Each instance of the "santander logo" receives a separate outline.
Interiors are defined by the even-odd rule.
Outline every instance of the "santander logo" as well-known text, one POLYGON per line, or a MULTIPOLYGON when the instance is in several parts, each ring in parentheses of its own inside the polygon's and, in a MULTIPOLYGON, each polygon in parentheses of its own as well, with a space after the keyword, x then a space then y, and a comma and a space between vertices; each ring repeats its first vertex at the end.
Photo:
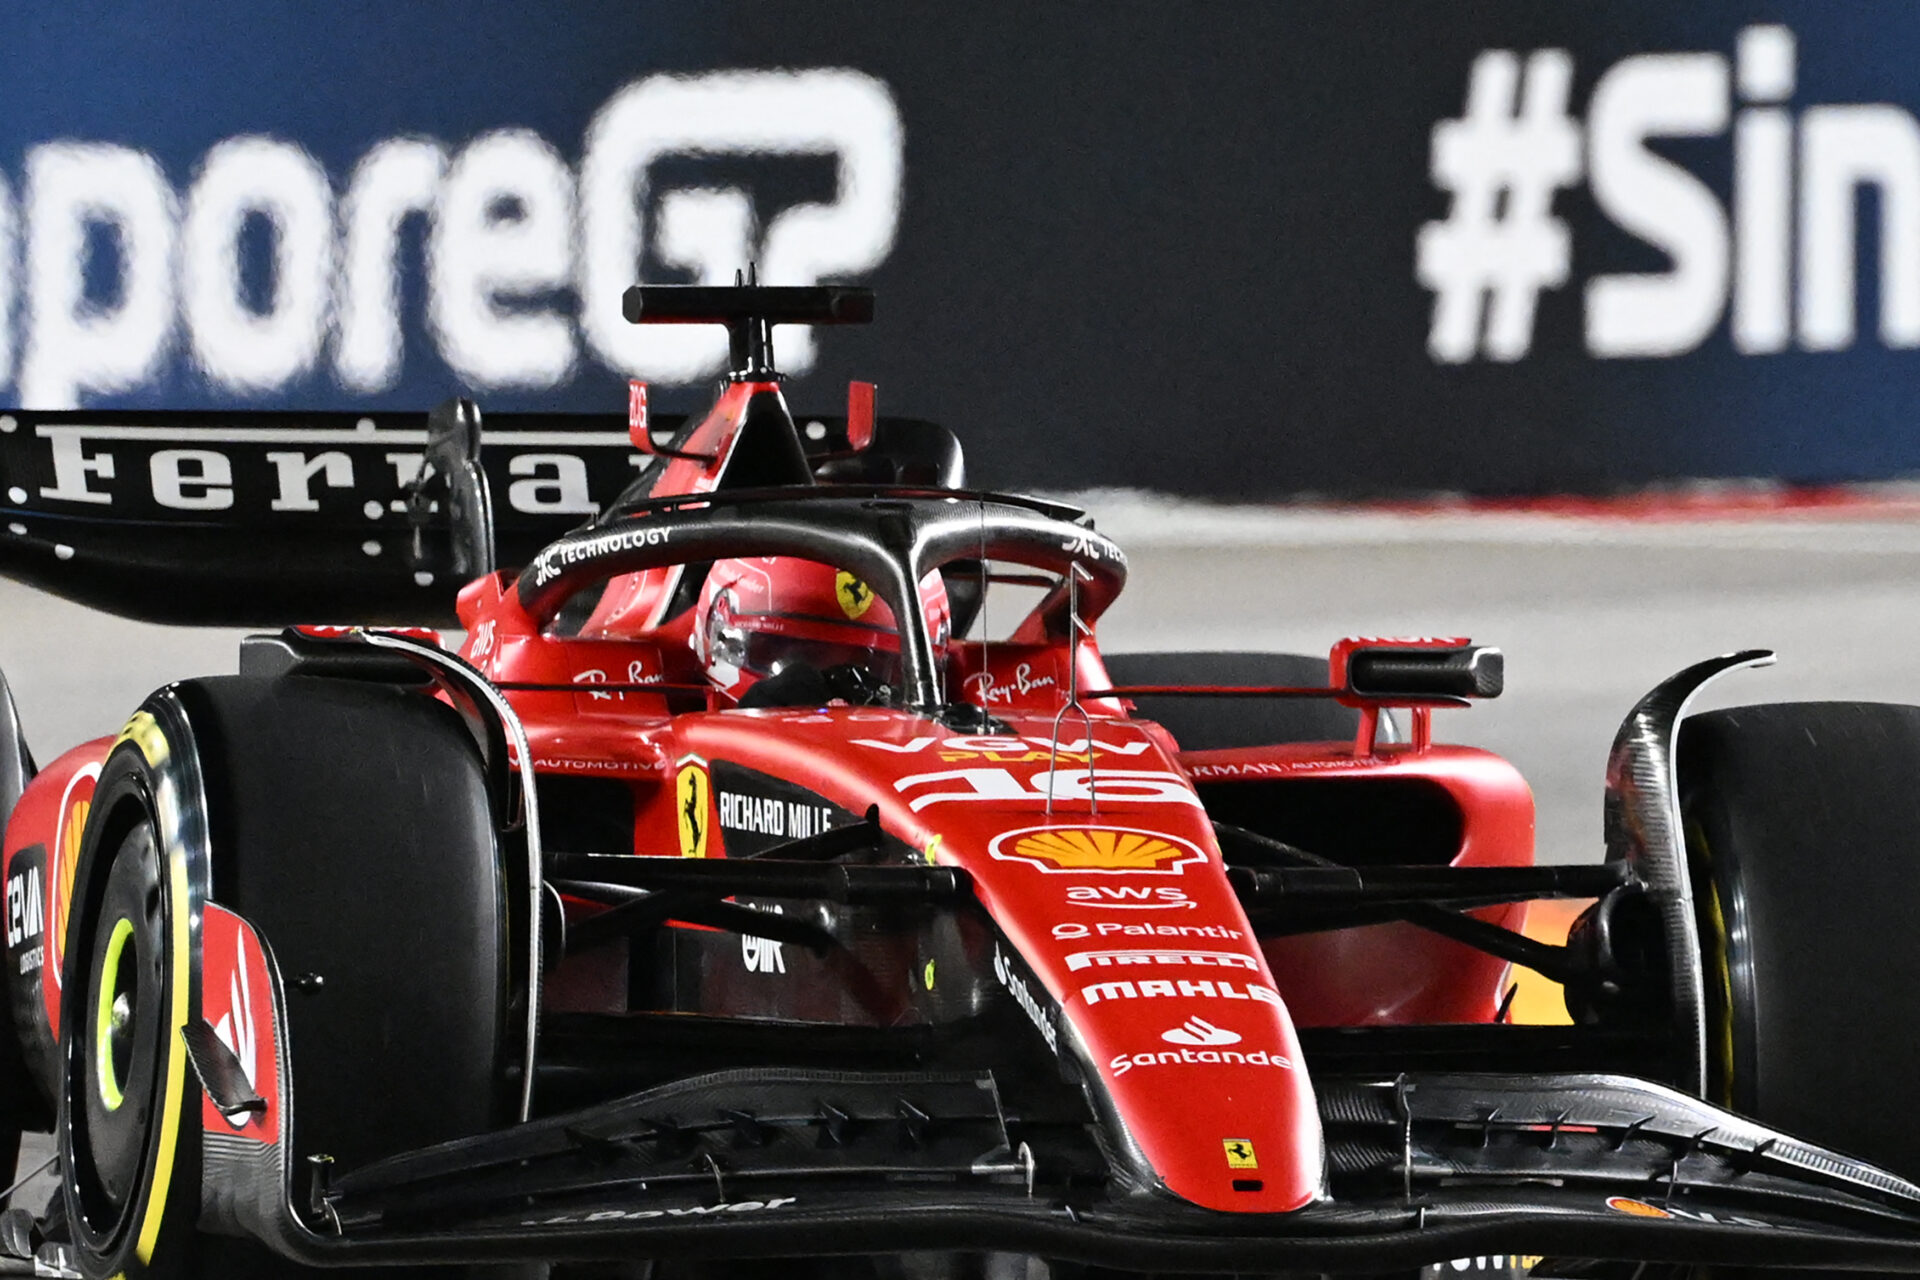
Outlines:
POLYGON ((1162 1041, 1183 1046, 1214 1047, 1238 1044, 1242 1038, 1239 1034, 1217 1026, 1197 1017, 1191 1017, 1180 1026, 1162 1033, 1162 1041))

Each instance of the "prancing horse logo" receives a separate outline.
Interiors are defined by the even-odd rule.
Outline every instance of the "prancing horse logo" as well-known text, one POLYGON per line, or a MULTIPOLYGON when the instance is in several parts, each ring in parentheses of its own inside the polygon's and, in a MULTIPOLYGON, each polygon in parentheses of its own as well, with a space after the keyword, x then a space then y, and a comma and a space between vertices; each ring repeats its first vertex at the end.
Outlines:
POLYGON ((707 816, 710 790, 704 761, 688 756, 677 773, 678 831, 681 854, 686 858, 703 858, 707 856, 708 834, 707 816))
POLYGON ((876 596, 866 582, 843 570, 837 573, 835 587, 837 600, 848 618, 854 620, 861 618, 870 608, 876 596))

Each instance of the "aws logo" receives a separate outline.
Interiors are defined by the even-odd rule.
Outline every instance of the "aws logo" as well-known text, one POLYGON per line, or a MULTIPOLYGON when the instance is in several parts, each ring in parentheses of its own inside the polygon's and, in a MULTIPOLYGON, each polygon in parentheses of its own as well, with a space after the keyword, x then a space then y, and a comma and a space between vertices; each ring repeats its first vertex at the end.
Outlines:
POLYGON ((1205 859, 1198 847, 1178 837, 1133 829, 1090 827, 1035 827, 1004 833, 993 841, 988 849, 994 859, 1027 862, 1047 872, 1119 872, 1178 873, 1183 866, 1205 859))

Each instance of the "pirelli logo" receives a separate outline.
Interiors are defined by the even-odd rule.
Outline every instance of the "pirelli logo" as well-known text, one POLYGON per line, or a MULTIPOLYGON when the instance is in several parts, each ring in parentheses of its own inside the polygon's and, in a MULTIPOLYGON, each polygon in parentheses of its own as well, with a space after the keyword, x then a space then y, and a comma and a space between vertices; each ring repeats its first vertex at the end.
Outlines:
POLYGON ((1066 957, 1069 970, 1076 971, 1094 968, 1142 966, 1207 967, 1229 968, 1258 971, 1259 963, 1252 955, 1209 950, 1175 949, 1118 949, 1072 953, 1066 957))

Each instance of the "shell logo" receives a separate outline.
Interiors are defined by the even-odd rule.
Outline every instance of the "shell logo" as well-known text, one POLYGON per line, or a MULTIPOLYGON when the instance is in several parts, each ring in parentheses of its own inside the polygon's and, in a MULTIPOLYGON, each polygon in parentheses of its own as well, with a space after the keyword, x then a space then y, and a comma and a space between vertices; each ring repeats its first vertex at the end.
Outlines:
POLYGON ((64 948, 79 857, 90 806, 91 788, 86 796, 72 801, 66 811, 56 836, 59 859, 57 878, 53 898, 54 921, 49 940, 51 945, 54 970, 57 976, 64 963, 64 948))
POLYGON ((1035 827, 1004 833, 993 840, 988 850, 994 859, 1027 862, 1051 873, 1097 872, 1166 873, 1178 874, 1184 865, 1204 860, 1205 854, 1189 841, 1167 834, 1123 828, 1079 826, 1075 827, 1035 827))
POLYGON ((1614 1211, 1631 1216, 1666 1219, 1674 1216, 1665 1210, 1642 1201, 1621 1196, 1612 1196, 1605 1201, 1606 1207, 1614 1211))

